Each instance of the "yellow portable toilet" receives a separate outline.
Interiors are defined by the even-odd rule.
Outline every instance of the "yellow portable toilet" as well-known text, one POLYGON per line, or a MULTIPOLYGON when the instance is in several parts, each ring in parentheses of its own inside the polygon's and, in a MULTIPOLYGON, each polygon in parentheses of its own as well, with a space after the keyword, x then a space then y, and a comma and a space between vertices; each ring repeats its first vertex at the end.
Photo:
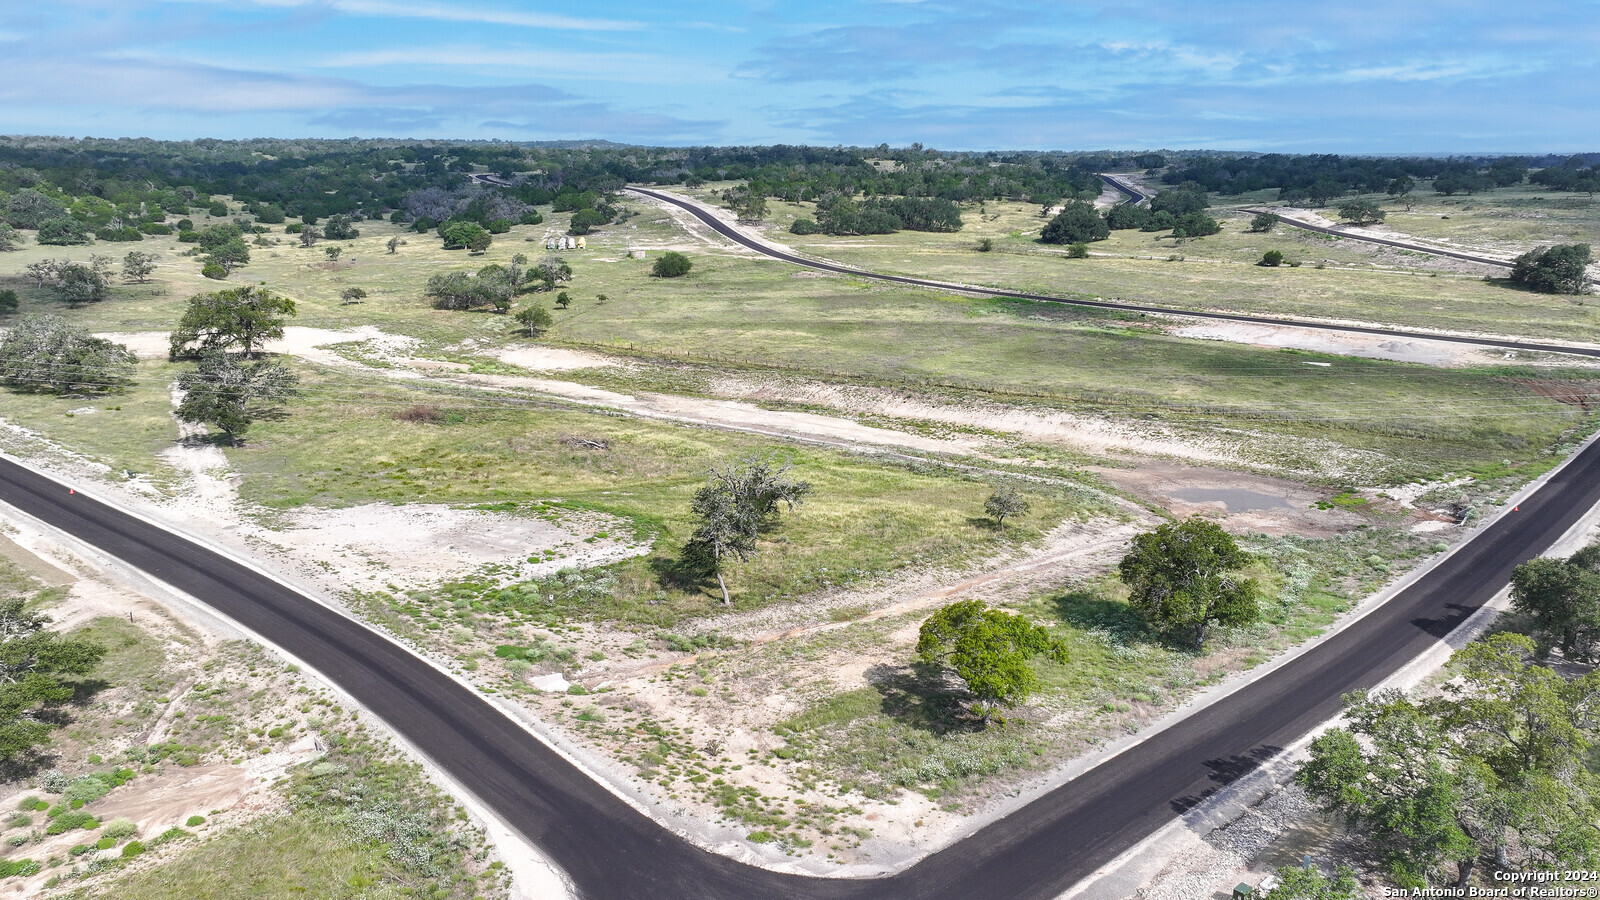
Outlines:
POLYGON ((586 238, 581 236, 576 238, 576 248, 581 250, 586 248, 586 238))

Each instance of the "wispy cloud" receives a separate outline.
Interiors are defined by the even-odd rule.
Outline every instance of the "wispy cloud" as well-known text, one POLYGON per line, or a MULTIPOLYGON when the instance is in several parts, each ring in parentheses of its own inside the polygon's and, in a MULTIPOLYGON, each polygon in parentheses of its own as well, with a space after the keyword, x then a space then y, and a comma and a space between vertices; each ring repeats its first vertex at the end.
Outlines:
POLYGON ((621 52, 589 52, 555 49, 531 45, 492 47, 470 44, 397 47, 339 53, 311 64, 317 68, 341 69, 397 66, 414 67, 421 66, 454 69, 533 72, 590 80, 646 80, 656 83, 681 83, 692 80, 718 80, 726 77, 725 70, 694 61, 683 61, 652 54, 621 52))
MULTIPOLYGON (((242 0, 249 5, 270 8, 308 8, 323 9, 354 16, 386 18, 411 18, 466 23, 474 23, 557 30, 594 31, 633 31, 646 27, 642 22, 577 17, 560 14, 505 9, 476 2, 444 3, 416 2, 394 2, 390 0, 242 0)), ((163 0, 172 3, 196 3, 237 2, 237 0, 163 0)))

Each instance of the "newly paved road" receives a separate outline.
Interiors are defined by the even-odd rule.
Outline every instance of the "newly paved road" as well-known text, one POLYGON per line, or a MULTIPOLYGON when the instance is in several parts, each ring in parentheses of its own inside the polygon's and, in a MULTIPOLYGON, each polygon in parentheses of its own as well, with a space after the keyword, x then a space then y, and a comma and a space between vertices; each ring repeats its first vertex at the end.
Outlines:
MULTIPOLYGON (((1600 358, 1600 348, 1483 337, 1452 335, 1382 327, 1350 325, 1110 301, 1073 298, 935 281, 873 272, 821 261, 788 253, 747 236, 698 206, 660 192, 631 186, 629 191, 683 208, 726 238, 769 257, 812 269, 907 285, 1004 298, 1015 298, 1093 308, 1244 323, 1295 327, 1346 333, 1366 334, 1414 340, 1428 340, 1485 347, 1571 354, 1600 358)), ((1504 263, 1389 241, 1367 238, 1359 239, 1499 265, 1504 263)), ((1134 191, 1108 178, 1109 183, 1133 197, 1134 191)), ((1291 223, 1314 230, 1327 230, 1301 223, 1291 223)), ((1328 231, 1354 239, 1358 239, 1343 232, 1328 231)))
POLYGON ((1165 823, 1337 713, 1341 694, 1379 681, 1434 644, 1505 585, 1514 566, 1547 548, 1600 498, 1600 443, 1592 444, 1530 498, 1388 603, 1288 665, 897 875, 877 880, 848 881, 775 874, 694 847, 615 798, 476 694, 371 630, 244 566, 0 457, 0 499, 201 600, 321 671, 381 717, 546 852, 590 898, 1047 898, 1057 895, 1165 823))

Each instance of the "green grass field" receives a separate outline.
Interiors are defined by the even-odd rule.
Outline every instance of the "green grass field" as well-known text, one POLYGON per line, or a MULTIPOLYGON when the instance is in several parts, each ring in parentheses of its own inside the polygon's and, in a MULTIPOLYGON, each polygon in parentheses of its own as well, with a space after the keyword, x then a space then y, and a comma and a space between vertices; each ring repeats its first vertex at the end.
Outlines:
MULTIPOLYGON (((1455 271, 1430 256, 1391 249, 1379 251, 1351 240, 1329 238, 1282 226, 1267 234, 1247 233, 1250 215, 1227 208, 1242 198, 1221 197, 1211 212, 1224 226, 1221 234, 1178 242, 1165 235, 1123 230, 1091 245, 1091 259, 1067 260, 1064 247, 1039 244, 1036 237, 1046 221, 1033 205, 994 201, 963 209, 964 229, 951 235, 910 232, 852 237, 792 235, 785 230, 795 216, 815 216, 813 205, 772 202, 768 221, 771 237, 813 255, 874 271, 1066 296, 1094 297, 1183 308, 1258 312, 1297 317, 1350 320, 1459 331, 1538 336, 1590 341, 1600 340, 1600 308, 1587 299, 1537 294, 1455 271), (1276 249, 1300 267, 1265 268, 1255 265, 1266 251, 1276 249), (979 238, 994 240, 994 252, 976 252, 979 238)), ((1423 236, 1546 243, 1579 238, 1600 230, 1600 207, 1562 195, 1529 195, 1525 192, 1467 198, 1416 198, 1417 213, 1407 215, 1385 201, 1391 226, 1423 236), (1440 219, 1434 209, 1458 210, 1471 205, 1462 224, 1440 219), (1551 213, 1551 220, 1530 218, 1519 204, 1551 213)), ((723 185, 685 192, 713 204, 723 185)))

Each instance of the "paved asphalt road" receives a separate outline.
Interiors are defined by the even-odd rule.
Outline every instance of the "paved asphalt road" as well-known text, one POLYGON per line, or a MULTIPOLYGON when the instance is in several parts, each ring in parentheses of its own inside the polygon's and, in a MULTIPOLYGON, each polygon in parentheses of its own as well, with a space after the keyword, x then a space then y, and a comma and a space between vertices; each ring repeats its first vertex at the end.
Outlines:
POLYGON ((1434 644, 1505 585, 1513 566, 1545 550, 1600 498, 1600 444, 1592 444, 1529 499, 1389 602, 1293 662, 901 873, 884 879, 847 881, 777 874, 701 850, 634 810, 535 739, 497 708, 381 635, 236 562, 0 457, 0 499, 201 600, 322 672, 382 718, 540 847, 563 868, 586 898, 1046 898, 1056 896, 1185 810, 1336 714, 1342 693, 1376 683, 1434 644))
MULTIPOLYGON (((630 191, 684 208, 726 238, 769 257, 813 269, 902 284, 988 296, 1016 298, 1094 308, 1257 324, 1298 327, 1329 331, 1437 341, 1477 346, 1600 357, 1600 348, 1452 335, 1377 327, 1370 327, 1157 306, 1111 301, 1079 299, 973 286, 951 284, 905 276, 888 275, 815 260, 782 251, 746 236, 704 210, 671 196, 644 188, 630 187, 630 191)), ((1284 219, 1285 223, 1357 239, 1502 266, 1503 262, 1387 241, 1350 235, 1284 219)), ((1107 179, 1109 183, 1131 197, 1135 194, 1125 186, 1107 179)))

